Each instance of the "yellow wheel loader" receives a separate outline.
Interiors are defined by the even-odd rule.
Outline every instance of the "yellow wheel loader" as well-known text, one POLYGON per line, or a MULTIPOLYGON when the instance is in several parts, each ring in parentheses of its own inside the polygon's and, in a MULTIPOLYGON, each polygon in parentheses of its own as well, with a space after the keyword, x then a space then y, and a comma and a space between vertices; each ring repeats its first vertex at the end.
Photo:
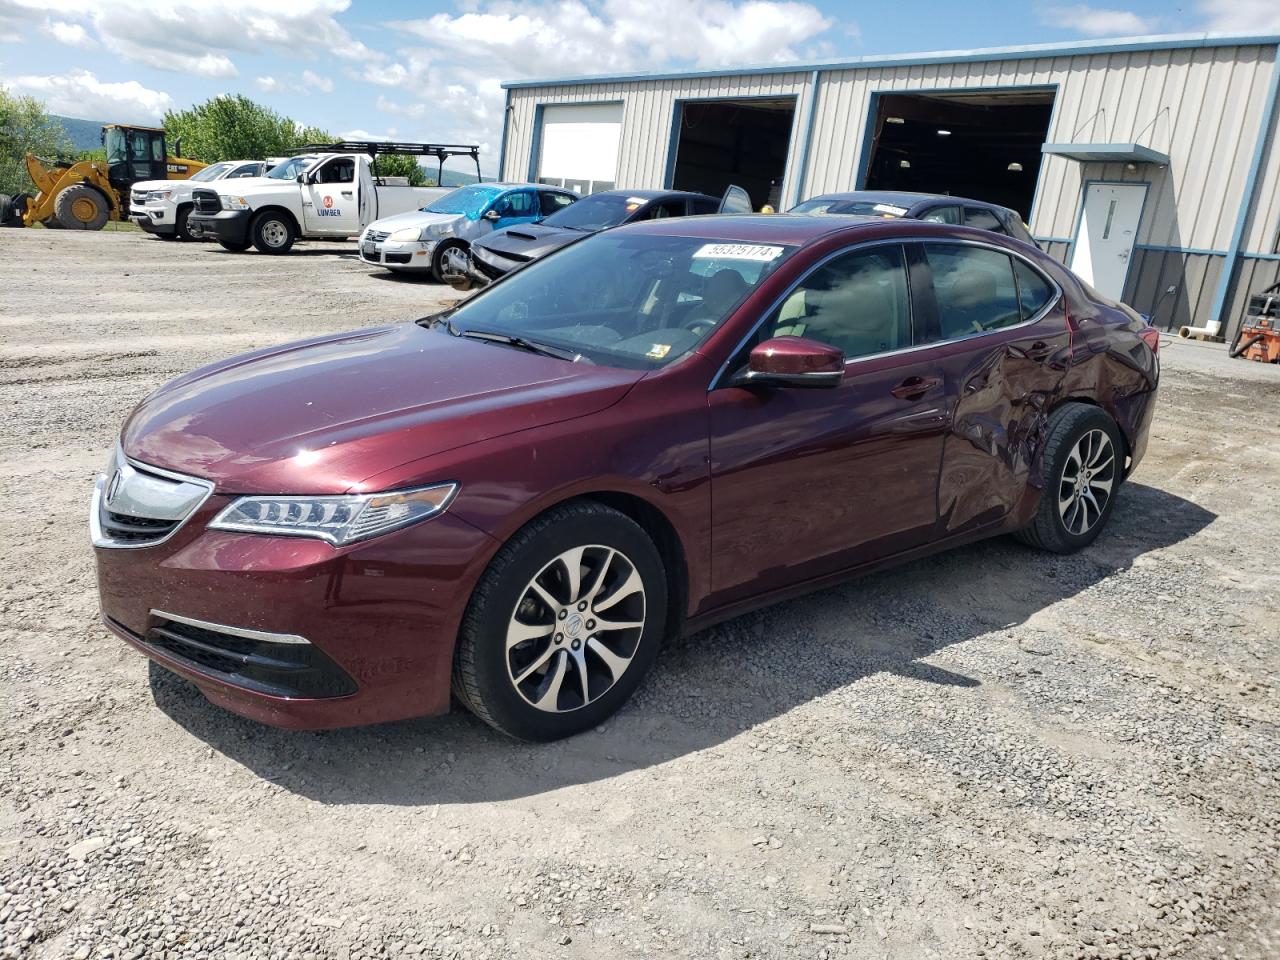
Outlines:
MULTIPOLYGON (((12 197, 0 194, 0 226, 31 226, 38 222, 49 228, 99 230, 110 220, 124 220, 128 218, 131 185, 140 181, 170 179, 187 179, 207 165, 198 161, 167 155, 165 130, 158 128, 110 124, 103 127, 102 140, 107 160, 59 161, 48 163, 32 155, 26 156, 26 165, 37 192, 34 197, 23 194, 12 197)), ((174 151, 180 151, 180 137, 174 151)))

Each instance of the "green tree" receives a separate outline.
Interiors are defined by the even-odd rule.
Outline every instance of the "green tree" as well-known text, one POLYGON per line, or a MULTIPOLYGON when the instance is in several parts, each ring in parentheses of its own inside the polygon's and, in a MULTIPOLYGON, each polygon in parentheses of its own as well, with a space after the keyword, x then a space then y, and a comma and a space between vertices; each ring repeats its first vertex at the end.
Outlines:
POLYGON ((402 154, 392 154, 390 155, 379 155, 376 160, 376 168, 379 176, 394 177, 407 177, 410 186, 426 186, 428 182, 426 174, 416 157, 402 154))
POLYGON ((285 154, 295 147, 327 137, 323 131, 299 126, 290 119, 242 95, 221 95, 185 110, 166 112, 164 124, 170 145, 181 136, 183 155, 209 163, 238 159, 258 159, 285 154))
POLYGON ((71 152, 71 144, 62 125, 49 115, 40 101, 32 97, 15 95, 0 86, 0 194, 35 193, 25 166, 25 156, 29 153, 49 159, 71 152))

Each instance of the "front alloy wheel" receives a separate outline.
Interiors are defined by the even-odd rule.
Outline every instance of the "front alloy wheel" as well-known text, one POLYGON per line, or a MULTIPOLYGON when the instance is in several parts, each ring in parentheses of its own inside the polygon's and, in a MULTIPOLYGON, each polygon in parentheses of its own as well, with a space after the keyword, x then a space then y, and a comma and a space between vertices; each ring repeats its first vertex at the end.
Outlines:
POLYGON ((511 616, 506 638, 508 677, 522 698, 537 709, 554 713, 576 710, 598 699, 619 681, 633 660, 645 621, 645 589, 633 562, 619 551, 601 544, 571 548, 550 562, 530 581, 511 616))
POLYGON ((474 590, 460 628, 454 664, 453 687, 458 699, 482 720, 506 734, 525 740, 553 740, 592 728, 616 711, 638 686, 653 661, 667 623, 667 577, 654 540, 630 516, 590 500, 565 503, 535 518, 514 534, 496 554, 474 590))

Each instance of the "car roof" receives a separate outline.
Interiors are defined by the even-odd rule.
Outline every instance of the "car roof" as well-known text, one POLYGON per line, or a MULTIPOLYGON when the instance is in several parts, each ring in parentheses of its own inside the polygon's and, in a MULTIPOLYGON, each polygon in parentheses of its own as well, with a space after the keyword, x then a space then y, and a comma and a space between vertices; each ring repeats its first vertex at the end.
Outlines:
POLYGON ((606 191, 600 191, 588 196, 618 196, 639 198, 647 202, 658 199, 673 198, 691 198, 706 199, 718 202, 717 198, 698 192, 651 189, 630 190, 622 189, 617 189, 606 191))
POLYGON ((934 201, 951 204, 970 204, 1002 210, 1008 209, 1001 205, 990 202, 959 196, 917 192, 899 191, 863 190, 823 194, 809 199, 814 200, 860 200, 882 202, 910 208, 927 201, 934 201))
POLYGON ((617 229, 667 236, 680 236, 734 242, 779 243, 786 245, 802 245, 829 234, 865 226, 879 226, 885 223, 884 218, 857 216, 837 217, 800 214, 750 214, 732 215, 721 214, 706 216, 684 217, 644 221, 617 229))

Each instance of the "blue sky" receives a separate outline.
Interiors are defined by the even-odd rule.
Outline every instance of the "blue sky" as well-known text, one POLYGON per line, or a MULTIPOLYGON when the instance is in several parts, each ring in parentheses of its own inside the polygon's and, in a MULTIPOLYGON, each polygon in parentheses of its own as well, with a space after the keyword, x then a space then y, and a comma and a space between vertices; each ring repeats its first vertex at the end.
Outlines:
POLYGON ((501 132, 502 81, 611 72, 711 67, 1163 33, 1202 32, 1280 32, 1280 0, 1191 0, 1182 7, 1148 0, 1093 5, 1065 2, 861 3, 838 0, 471 0, 414 3, 355 0, 0 0, 0 85, 43 98, 54 113, 102 121, 156 121, 168 107, 184 107, 224 92, 243 93, 298 120, 342 134, 481 144, 492 173, 501 132))

